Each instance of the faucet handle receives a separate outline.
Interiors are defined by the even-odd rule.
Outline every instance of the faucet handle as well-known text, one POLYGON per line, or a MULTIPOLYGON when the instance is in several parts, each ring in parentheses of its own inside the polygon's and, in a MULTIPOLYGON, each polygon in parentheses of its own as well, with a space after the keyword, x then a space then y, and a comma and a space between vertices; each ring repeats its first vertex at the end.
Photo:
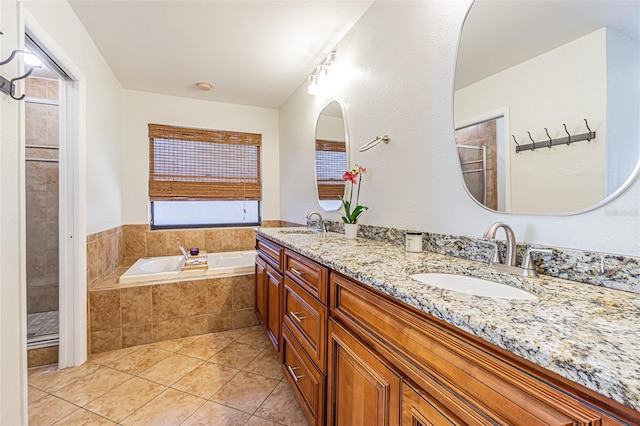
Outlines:
POLYGON ((479 240, 478 244, 490 247, 494 248, 493 249, 489 263, 489 264, 496 263, 502 263, 501 255, 500 254, 498 250, 498 244, 494 241, 485 241, 479 240))
POLYGON ((549 249, 545 249, 529 248, 526 252, 522 260, 522 268, 524 271, 524 276, 532 277, 536 277, 538 274, 532 259, 531 254, 534 253, 538 253, 546 255, 553 255, 553 250, 549 249))

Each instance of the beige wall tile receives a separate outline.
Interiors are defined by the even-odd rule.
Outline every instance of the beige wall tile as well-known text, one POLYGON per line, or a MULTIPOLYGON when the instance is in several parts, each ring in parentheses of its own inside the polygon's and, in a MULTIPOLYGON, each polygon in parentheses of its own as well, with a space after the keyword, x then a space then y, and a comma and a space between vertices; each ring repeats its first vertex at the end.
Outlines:
POLYGON ((228 277, 224 278, 208 279, 207 309, 209 313, 219 313, 232 311, 233 307, 233 287, 232 278, 228 277))
POLYGON ((90 301, 90 321, 93 332, 121 327, 121 322, 120 289, 113 290, 95 291, 89 293, 90 301))
POLYGON ((194 336, 205 334, 208 332, 208 315, 204 314, 206 315, 202 315, 191 317, 186 317, 181 319, 182 323, 181 328, 181 337, 185 337, 194 336))
POLYGON ((206 245, 205 240, 205 230, 201 229, 196 230, 184 230, 184 244, 186 249, 188 250, 191 248, 196 247, 200 249, 205 250, 206 245))
POLYGON ((125 228, 124 235, 124 257, 134 257, 138 258, 146 256, 146 230, 138 227, 133 227, 129 226, 125 228))
POLYGON ((221 240, 221 245, 220 247, 222 252, 230 252, 239 250, 239 230, 234 228, 228 228, 223 230, 221 240))
POLYGON ((233 327, 234 329, 253 326, 259 324, 255 313, 255 309, 247 309, 243 310, 235 311, 232 313, 233 323, 233 327))
POLYGON ((232 316, 228 313, 214 313, 207 315, 208 319, 208 331, 209 333, 225 331, 233 329, 233 320, 232 316))
POLYGON ((182 337, 181 332, 182 323, 182 319, 178 318, 164 321, 156 322, 153 323, 153 341, 158 342, 175 339, 182 337))
POLYGON ((180 317, 191 317, 206 314, 207 312, 207 280, 198 280, 196 281, 188 281, 180 283, 180 317))
POLYGON ((58 352, 59 348, 58 345, 53 346, 35 349, 29 349, 27 352, 27 367, 30 368, 47 365, 56 364, 58 363, 58 352))
POLYGON ((217 229, 210 229, 205 231, 205 245, 207 252, 212 253, 222 252, 221 246, 222 248, 222 240, 221 235, 222 231, 217 229))
POLYGON ((149 231, 147 234, 147 249, 146 256, 151 257, 164 256, 167 254, 166 247, 166 232, 153 231, 149 231))
POLYGON ((122 348, 122 329, 120 328, 98 331, 91 331, 91 354, 109 351, 122 348))
POLYGON ((251 228, 242 228, 238 230, 238 250, 251 250, 255 248, 256 232, 251 228))
MULTIPOLYGON (((180 283, 173 283, 171 284, 162 284, 152 286, 153 321, 155 323, 171 319, 179 318, 181 311, 180 283)), ((175 337, 180 337, 179 335, 175 337)))
POLYGON ((237 276, 232 278, 233 282, 233 311, 244 309, 255 308, 255 275, 251 275, 237 276))
POLYGON ((149 324, 140 325, 125 327, 122 328, 122 347, 125 348, 153 343, 153 326, 150 322, 149 324))
POLYGON ((152 299, 152 286, 140 286, 138 287, 123 288, 120 292, 122 315, 122 327, 135 325, 147 324, 153 322, 152 299))
POLYGON ((167 231, 166 234, 166 251, 167 255, 172 255, 181 254, 179 246, 185 246, 184 231, 167 231))
POLYGON ((110 248, 108 246, 108 242, 106 238, 100 238, 97 242, 98 246, 97 250, 98 258, 97 256, 98 262, 98 277, 102 278, 106 275, 107 271, 107 257, 110 252, 110 248))

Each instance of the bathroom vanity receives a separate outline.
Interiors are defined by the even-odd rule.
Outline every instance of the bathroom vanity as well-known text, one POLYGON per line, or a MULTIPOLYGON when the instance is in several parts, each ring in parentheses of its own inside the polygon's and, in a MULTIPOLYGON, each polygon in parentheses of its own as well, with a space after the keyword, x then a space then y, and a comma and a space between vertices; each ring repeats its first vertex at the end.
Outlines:
POLYGON ((311 425, 357 425, 502 424, 521 425, 550 424, 640 424, 640 383, 638 369, 640 357, 640 331, 624 314, 639 312, 640 304, 637 295, 549 277, 517 278, 489 270, 484 264, 427 252, 409 253, 394 244, 364 239, 346 240, 343 235, 282 228, 259 229, 256 244, 256 311, 282 362, 283 371, 311 425), (518 286, 537 296, 535 300, 510 300, 469 295, 436 288, 409 278, 416 272, 440 272, 477 276, 518 286))

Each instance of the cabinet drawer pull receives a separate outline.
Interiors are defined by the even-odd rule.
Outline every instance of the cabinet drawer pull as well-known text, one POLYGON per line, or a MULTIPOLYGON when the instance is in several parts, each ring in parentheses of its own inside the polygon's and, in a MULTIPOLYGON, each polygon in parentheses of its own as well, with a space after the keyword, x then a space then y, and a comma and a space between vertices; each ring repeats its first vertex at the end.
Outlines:
POLYGON ((301 314, 301 312, 290 312, 289 315, 292 316, 299 324, 303 319, 304 321, 305 317, 299 316, 297 316, 301 314))
POLYGON ((301 367, 292 367, 289 365, 287 365, 287 368, 289 372, 293 378, 295 382, 299 382, 297 381, 305 376, 304 375, 298 376, 295 374, 295 370, 299 369, 301 367))
POLYGON ((297 276, 302 277, 304 274, 305 273, 300 271, 295 268, 290 268, 290 271, 297 275, 297 276))

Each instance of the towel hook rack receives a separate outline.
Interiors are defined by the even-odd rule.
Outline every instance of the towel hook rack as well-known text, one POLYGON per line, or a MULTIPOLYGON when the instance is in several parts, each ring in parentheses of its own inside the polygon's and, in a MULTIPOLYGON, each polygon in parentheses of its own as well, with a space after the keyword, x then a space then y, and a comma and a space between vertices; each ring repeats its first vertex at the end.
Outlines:
POLYGON ((514 141, 517 146, 516 151, 516 153, 519 153, 519 149, 517 149, 521 146, 520 145, 517 141, 514 135, 512 135, 512 137, 514 141))
MULTIPOLYGON (((30 76, 34 70, 41 67, 40 65, 34 65, 29 68, 27 72, 21 76, 13 78, 8 80, 4 77, 0 75, 0 91, 8 95, 12 98, 16 100, 21 100, 25 98, 25 94, 19 97, 15 97, 15 83, 20 80, 22 80, 30 76)), ((8 58, 0 62, 0 66, 5 65, 9 63, 15 58, 18 53, 31 53, 24 50, 18 49, 14 49, 11 53, 8 58)))
POLYGON ((514 134, 512 135, 513 139, 516 144, 516 153, 525 150, 529 150, 534 151, 538 148, 544 146, 551 148, 554 146, 566 144, 566 145, 570 145, 580 141, 593 141, 596 137, 596 132, 592 131, 588 123, 587 119, 583 119, 587 128, 588 132, 575 135, 571 135, 565 123, 562 124, 565 132, 568 136, 554 139, 550 135, 548 128, 544 128, 548 140, 535 142, 529 131, 527 131, 531 143, 521 145, 517 141, 514 134))
POLYGON ((550 149, 551 147, 552 149, 552 142, 553 142, 551 137, 550 136, 547 128, 544 128, 548 138, 549 138, 549 143, 547 147, 550 149))
POLYGON ((589 136, 587 137, 587 141, 590 141, 591 140, 591 136, 590 138, 592 132, 588 124, 587 119, 584 119, 585 124, 589 132, 589 136))
POLYGON ((536 148, 535 143, 535 142, 532 137, 529 131, 527 131, 527 132, 532 143, 531 146, 531 151, 535 151, 536 148))

